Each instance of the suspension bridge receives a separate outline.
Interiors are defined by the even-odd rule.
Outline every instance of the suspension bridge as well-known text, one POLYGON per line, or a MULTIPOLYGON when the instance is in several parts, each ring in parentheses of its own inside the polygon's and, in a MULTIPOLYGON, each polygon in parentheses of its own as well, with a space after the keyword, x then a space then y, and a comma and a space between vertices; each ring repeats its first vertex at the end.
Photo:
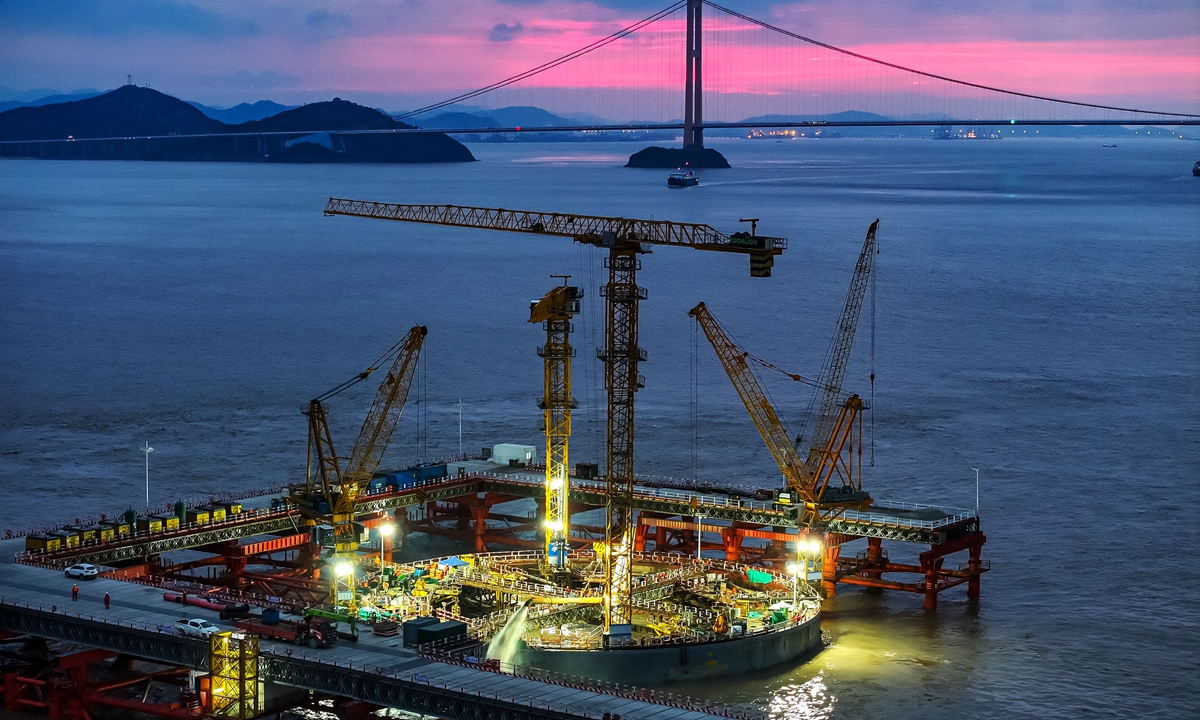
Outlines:
POLYGON ((584 47, 489 85, 392 116, 422 132, 433 128, 450 133, 634 131, 682 130, 683 147, 703 148, 705 132, 752 128, 1065 125, 1200 125, 1200 115, 1080 101, 980 83, 905 66, 831 45, 749 16, 707 0, 678 0, 665 8, 584 47), (523 126, 500 123, 455 126, 457 119, 490 119, 489 111, 475 105, 471 113, 455 112, 469 102, 537 106, 558 120, 523 126), (623 121, 597 119, 621 113, 623 121))

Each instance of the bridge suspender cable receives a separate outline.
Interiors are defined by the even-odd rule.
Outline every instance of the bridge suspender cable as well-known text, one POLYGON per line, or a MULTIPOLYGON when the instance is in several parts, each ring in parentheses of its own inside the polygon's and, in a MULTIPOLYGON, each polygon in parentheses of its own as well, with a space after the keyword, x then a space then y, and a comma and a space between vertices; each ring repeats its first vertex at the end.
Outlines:
POLYGON ((464 101, 523 80, 590 53, 627 36, 671 14, 686 5, 686 0, 679 0, 668 7, 611 35, 596 41, 582 48, 521 73, 476 90, 430 105, 409 112, 392 115, 393 119, 402 119, 422 114, 464 101))
POLYGON ((774 31, 803 42, 849 56, 883 66, 926 77, 978 89, 1014 96, 1080 107, 1175 117, 1196 118, 1200 116, 1195 114, 1163 112, 1087 103, 1048 97, 1008 90, 955 79, 922 71, 891 63, 834 46, 797 34, 724 7, 708 0, 702 0, 704 4, 742 20, 766 29, 774 31))

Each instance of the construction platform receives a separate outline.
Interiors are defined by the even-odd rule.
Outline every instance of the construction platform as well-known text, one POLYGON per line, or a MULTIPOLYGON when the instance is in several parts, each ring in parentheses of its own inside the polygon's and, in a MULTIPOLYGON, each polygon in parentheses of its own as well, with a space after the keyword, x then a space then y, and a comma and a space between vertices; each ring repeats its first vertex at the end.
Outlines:
MULTIPOLYGON (((839 583, 924 594, 926 609, 936 609, 938 593, 966 582, 969 597, 979 596, 979 576, 990 568, 980 556, 985 539, 975 510, 879 500, 866 511, 847 510, 829 523, 824 534, 823 586, 827 595, 835 594, 839 583), (883 540, 929 546, 916 565, 889 562, 883 540), (869 546, 852 557, 843 555, 844 545, 865 538, 869 546), (946 568, 945 557, 967 551, 968 561, 946 568), (913 582, 901 582, 883 576, 896 573, 920 576, 913 582)), ((356 505, 356 515, 396 521, 401 533, 422 532, 473 540, 478 553, 497 547, 537 548, 545 491, 545 477, 539 468, 516 468, 476 460, 457 463, 459 474, 365 494, 356 505), (505 513, 498 507, 515 500, 537 501, 538 510, 529 517, 505 513)), ((641 475, 633 497, 638 514, 635 549, 695 553, 696 547, 723 553, 727 561, 785 565, 789 558, 782 545, 796 540, 799 523, 795 507, 753 498, 735 488, 686 489, 677 481, 641 475), (705 534, 719 538, 719 543, 703 539, 705 534)), ((221 550, 228 569, 235 572, 255 556, 307 545, 309 534, 299 513, 282 503, 261 502, 219 523, 192 524, 156 533, 137 532, 105 542, 92 542, 53 551, 18 552, 17 562, 58 567, 80 562, 116 566, 144 563, 172 551, 200 548, 221 550)), ((573 478, 569 490, 573 516, 605 506, 606 486, 603 481, 573 478)), ((248 602, 279 596, 281 589, 239 595, 248 602)), ((585 527, 572 540, 585 547, 591 543, 585 527)), ((598 539, 603 530, 594 529, 591 539, 598 539)))

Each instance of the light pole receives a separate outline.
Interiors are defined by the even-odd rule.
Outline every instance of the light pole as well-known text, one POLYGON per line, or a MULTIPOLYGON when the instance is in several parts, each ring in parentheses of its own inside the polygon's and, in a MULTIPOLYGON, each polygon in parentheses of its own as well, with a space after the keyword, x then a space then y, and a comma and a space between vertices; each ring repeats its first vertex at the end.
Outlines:
POLYGON ((701 554, 702 552, 702 515, 698 514, 696 516, 696 528, 697 550, 696 558, 699 562, 702 558, 701 554))
POLYGON ((462 399, 459 397, 458 404, 458 423, 459 455, 463 455, 462 430, 462 399))
POLYGON ((145 496, 147 509, 150 505, 149 492, 148 458, 149 454, 153 452, 154 449, 148 445, 148 442, 145 442, 143 447, 141 448, 145 455, 145 496))
POLYGON ((979 497, 979 467, 972 467, 971 469, 975 472, 976 490, 976 515, 978 518, 980 506, 979 497))
POLYGON ((385 545, 390 537, 392 536, 395 530, 395 526, 389 524, 379 525, 380 541, 380 561, 381 573, 386 566, 385 553, 385 545))

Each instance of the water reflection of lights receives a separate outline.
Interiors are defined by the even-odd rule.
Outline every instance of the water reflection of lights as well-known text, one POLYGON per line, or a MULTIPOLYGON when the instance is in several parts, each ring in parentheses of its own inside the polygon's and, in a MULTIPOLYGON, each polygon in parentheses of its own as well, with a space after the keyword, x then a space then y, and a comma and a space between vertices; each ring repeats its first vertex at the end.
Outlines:
POLYGON ((801 684, 788 684, 775 691, 766 709, 771 720, 824 720, 830 717, 838 699, 828 691, 823 670, 811 679, 801 684))

